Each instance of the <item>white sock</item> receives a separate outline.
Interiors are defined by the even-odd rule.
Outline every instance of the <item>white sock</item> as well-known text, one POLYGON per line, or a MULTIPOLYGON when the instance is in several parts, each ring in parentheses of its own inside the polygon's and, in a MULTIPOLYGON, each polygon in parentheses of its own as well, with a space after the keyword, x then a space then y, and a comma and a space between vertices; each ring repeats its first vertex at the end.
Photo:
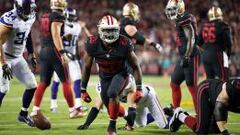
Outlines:
POLYGON ((68 109, 70 110, 69 111, 70 113, 74 111, 75 109, 76 108, 72 107, 68 109))
POLYGON ((124 117, 128 116, 128 111, 125 110, 124 117))
POLYGON ((179 115, 179 119, 183 124, 184 122, 187 117, 188 116, 183 113, 180 113, 179 115))
POLYGON ((21 110, 27 112, 28 110, 28 108, 26 108, 22 107, 21 110))
POLYGON ((51 107, 49 108, 57 108, 58 107, 57 103, 57 99, 52 99, 51 102, 51 107))
POLYGON ((33 106, 33 111, 37 111, 41 109, 37 106, 33 106))
POLYGON ((81 102, 81 98, 75 98, 75 108, 81 107, 82 106, 81 102))

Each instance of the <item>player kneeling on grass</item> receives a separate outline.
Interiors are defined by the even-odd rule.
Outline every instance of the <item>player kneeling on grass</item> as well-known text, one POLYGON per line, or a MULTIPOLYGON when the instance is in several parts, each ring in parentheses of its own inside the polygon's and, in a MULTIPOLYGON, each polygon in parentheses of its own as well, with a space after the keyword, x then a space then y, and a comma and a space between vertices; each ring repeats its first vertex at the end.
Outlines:
MULTIPOLYGON (((128 84, 124 89, 119 98, 121 102, 127 103, 129 107, 128 112, 123 111, 122 115, 127 122, 126 127, 124 127, 124 130, 132 130, 133 128, 134 123, 135 123, 137 127, 144 127, 148 124, 154 121, 160 129, 161 128, 166 128, 168 123, 166 119, 165 114, 161 106, 158 98, 155 92, 154 88, 151 87, 146 85, 143 85, 142 91, 143 95, 142 97, 137 104, 136 110, 134 111, 130 111, 135 109, 131 107, 131 105, 133 101, 132 97, 129 93, 134 93, 136 92, 134 87, 135 83, 135 82, 134 78, 130 75, 128 84)), ((93 107, 90 112, 84 124, 79 126, 78 129, 81 130, 87 129, 97 116, 99 112, 99 111, 102 107, 103 103, 102 104, 101 98, 98 98, 96 105, 96 107, 93 107)), ((97 92, 100 93, 101 91, 101 87, 100 83, 99 83, 96 88, 97 92)))
POLYGON ((142 87, 142 75, 140 67, 138 63, 137 57, 133 51, 133 46, 131 42, 127 37, 120 35, 120 29, 119 22, 113 16, 107 15, 100 20, 98 24, 98 36, 92 36, 87 39, 85 46, 86 52, 84 65, 83 70, 82 83, 82 87, 81 96, 84 101, 88 102, 92 101, 88 94, 86 90, 90 75, 91 68, 94 58, 99 67, 99 72, 101 87, 101 98, 104 104, 108 109, 110 119, 109 124, 107 131, 108 135, 116 135, 116 122, 120 109, 119 99, 119 95, 122 91, 127 83, 127 80, 129 76, 127 67, 126 63, 129 62, 134 72, 134 77, 136 81, 138 91, 141 91, 142 87))
POLYGON ((9 92, 10 79, 12 78, 12 74, 21 82, 25 85, 25 90, 22 99, 22 108, 20 114, 19 112, 18 120, 25 123, 33 128, 34 124, 28 115, 28 109, 30 105, 35 91, 37 86, 37 82, 26 61, 22 55, 24 51, 25 47, 26 47, 31 57, 31 59, 34 69, 36 66, 36 59, 33 53, 32 41, 31 37, 31 33, 30 33, 32 25, 35 20, 35 11, 36 5, 34 0, 14 0, 14 8, 10 11, 3 14, 0 18, 0 59, 1 63, 0 74, 0 107, 6 93, 9 92))
POLYGON ((172 118, 170 121, 170 132, 174 132, 178 131, 180 126, 184 123, 196 133, 199 134, 217 133, 221 133, 224 135, 234 135, 230 133, 229 133, 226 127, 225 126, 227 123, 228 111, 230 111, 236 113, 240 113, 240 79, 233 79, 231 80, 226 81, 228 82, 224 82, 220 80, 206 80, 199 84, 197 94, 197 118, 190 116, 185 112, 183 112, 180 107, 176 109, 172 118))

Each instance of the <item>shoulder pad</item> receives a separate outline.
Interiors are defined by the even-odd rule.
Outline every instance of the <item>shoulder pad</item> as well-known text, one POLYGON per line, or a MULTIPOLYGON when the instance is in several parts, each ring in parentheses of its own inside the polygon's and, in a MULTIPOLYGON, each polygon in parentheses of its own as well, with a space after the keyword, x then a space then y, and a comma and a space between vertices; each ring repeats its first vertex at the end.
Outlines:
POLYGON ((122 20, 121 18, 120 24, 123 25, 136 25, 136 23, 132 20, 131 20, 128 18, 123 18, 122 20))
POLYGON ((50 19, 51 17, 52 21, 57 22, 64 22, 65 21, 65 17, 64 16, 59 14, 59 13, 54 12, 50 14, 50 19))
POLYGON ((190 24, 191 23, 195 21, 194 19, 196 18, 191 14, 185 14, 185 15, 177 20, 177 23, 181 26, 185 26, 190 24))
POLYGON ((90 45, 95 45, 97 42, 98 37, 96 36, 90 36, 89 38, 88 36, 88 41, 90 45))
POLYGON ((10 10, 12 11, 7 12, 2 15, 0 19, 0 23, 3 24, 8 27, 12 27, 15 20, 16 20, 17 16, 15 12, 13 11, 15 10, 10 10))
POLYGON ((119 41, 120 45, 124 46, 128 46, 126 45, 130 44, 130 39, 128 37, 121 35, 119 37, 119 41))

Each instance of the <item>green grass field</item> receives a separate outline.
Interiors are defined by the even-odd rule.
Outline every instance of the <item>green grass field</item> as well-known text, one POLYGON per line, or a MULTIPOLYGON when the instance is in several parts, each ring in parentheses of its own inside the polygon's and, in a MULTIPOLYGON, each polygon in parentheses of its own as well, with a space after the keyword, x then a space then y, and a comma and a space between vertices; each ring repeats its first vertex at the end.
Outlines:
MULTIPOLYGON (((81 124, 82 124, 85 118, 73 119, 69 119, 68 110, 67 105, 62 95, 62 91, 59 92, 59 99, 58 103, 59 107, 59 112, 55 114, 51 113, 49 108, 50 104, 50 89, 48 88, 45 93, 45 96, 41 105, 41 109, 44 114, 49 118, 52 124, 52 128, 46 131, 42 131, 36 128, 31 128, 22 123, 17 122, 17 116, 21 107, 21 97, 23 93, 23 85, 14 78, 11 82, 11 89, 10 93, 6 96, 2 106, 0 109, 0 135, 105 135, 108 121, 107 113, 101 113, 94 122, 88 130, 80 131, 75 129, 81 124)), ((158 95, 163 106, 168 105, 171 101, 171 92, 169 86, 169 79, 165 79, 157 76, 144 76, 143 80, 145 84, 148 84, 154 87, 158 95)), ((132 132, 118 131, 118 135, 154 135, 173 134, 165 130, 157 128, 154 124, 149 124, 146 128, 142 128, 136 129, 132 132)), ((230 113, 228 127, 230 131, 240 135, 240 115, 230 113)), ((183 92, 182 105, 183 109, 188 111, 193 112, 193 108, 191 104, 191 99, 189 94, 184 83, 182 91, 183 92)), ((97 96, 95 89, 95 85, 98 80, 98 76, 91 76, 91 78, 88 89, 92 97, 93 98, 97 96)), ((180 131, 176 134, 182 135, 186 135, 193 134, 192 131, 183 126, 180 131)), ((120 118, 117 125, 119 127, 124 125, 124 121, 120 118)), ((94 100, 89 104, 83 104, 89 107, 94 106, 94 100)), ((31 106, 30 109, 31 112, 31 106)))

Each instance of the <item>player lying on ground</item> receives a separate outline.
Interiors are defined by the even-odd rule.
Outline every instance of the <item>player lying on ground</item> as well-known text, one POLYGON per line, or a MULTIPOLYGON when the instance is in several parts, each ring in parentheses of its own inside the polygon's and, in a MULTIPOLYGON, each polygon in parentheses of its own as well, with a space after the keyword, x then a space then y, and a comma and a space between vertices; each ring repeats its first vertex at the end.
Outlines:
POLYGON ((31 37, 31 33, 30 33, 32 25, 35 20, 35 11, 36 5, 34 0, 15 0, 14 4, 14 8, 10 11, 3 14, 0 19, 0 45, 1 53, 0 60, 1 58, 0 81, 0 107, 5 94, 10 90, 9 86, 9 82, 12 77, 12 73, 20 81, 24 84, 25 90, 22 99, 22 108, 18 116, 18 120, 25 123, 30 126, 34 126, 33 122, 28 116, 28 109, 33 97, 35 91, 37 86, 37 83, 33 73, 31 71, 22 55, 26 46, 34 68, 36 65, 36 59, 33 53, 32 41, 31 37))
MULTIPOLYGON (((166 127, 168 123, 166 120, 164 112, 161 106, 158 98, 155 92, 154 88, 151 87, 146 85, 143 85, 142 91, 143 95, 139 102, 137 103, 136 112, 136 116, 135 123, 137 127, 144 127, 148 124, 154 121, 157 125, 160 128, 164 128, 166 127)), ((79 130, 88 129, 91 123, 94 121, 98 114, 100 109, 101 109, 103 104, 101 100, 101 98, 97 98, 96 106, 92 108, 86 120, 82 126, 81 124, 78 128, 79 130)), ((130 77, 129 82, 129 83, 125 88, 122 93, 119 97, 121 102, 126 103, 126 101, 129 105, 129 100, 128 93, 130 93, 135 92, 135 91, 134 87, 128 87, 136 83, 135 82, 134 78, 130 77), (125 100, 128 99, 127 101, 125 100)), ((127 121, 128 124, 126 125, 125 129, 130 130, 132 129, 132 126, 129 126, 128 117, 129 119, 129 113, 126 112, 124 116, 124 117, 127 121)), ((100 93, 101 91, 101 86, 99 83, 96 88, 97 92, 100 93)), ((167 115, 173 115, 171 113, 167 115)))
POLYGON ((223 14, 220 8, 218 7, 212 7, 208 12, 208 21, 203 23, 202 27, 199 34, 199 41, 198 45, 202 47, 203 49, 202 57, 203 61, 204 68, 208 79, 214 79, 219 78, 225 81, 228 79, 228 69, 229 65, 228 61, 230 57, 231 53, 232 39, 229 25, 223 21, 223 14))
MULTIPOLYGON (((78 40, 80 36, 82 29, 88 37, 91 36, 91 35, 86 27, 84 22, 78 22, 77 14, 76 10, 71 8, 68 8, 65 10, 66 22, 64 26, 64 30, 63 41, 64 49, 68 51, 72 54, 72 58, 68 64, 69 71, 70 77, 73 83, 73 88, 75 95, 75 108, 81 108, 82 106, 80 97, 81 95, 81 90, 80 92, 81 86, 81 77, 80 58, 79 53, 78 48, 79 50, 78 40)), ((54 79, 52 83, 51 90, 51 104, 50 108, 52 112, 57 112, 57 97, 58 89, 60 82, 60 81, 55 71, 54 73, 54 79)))
POLYGON ((83 71, 82 82, 82 90, 81 95, 83 100, 90 103, 91 99, 86 90, 90 75, 91 68, 94 58, 99 67, 99 72, 101 87, 101 98, 104 104, 108 109, 110 119, 108 128, 107 130, 109 135, 116 135, 116 121, 118 117, 120 105, 119 107, 119 95, 127 83, 127 79, 129 75, 127 66, 125 62, 129 62, 134 72, 134 77, 136 81, 138 91, 141 91, 142 85, 142 75, 140 67, 138 63, 137 57, 133 51, 133 46, 130 40, 126 37, 120 34, 120 28, 119 23, 113 16, 107 15, 100 20, 98 24, 98 36, 91 36, 86 42, 85 46, 86 52, 83 71))
POLYGON ((68 105, 69 109, 69 118, 75 118, 84 116, 81 110, 74 107, 74 100, 71 85, 69 79, 69 75, 67 65, 69 60, 67 56, 68 52, 64 50, 62 41, 61 36, 63 36, 63 30, 65 18, 63 15, 63 13, 67 5, 65 0, 50 0, 51 13, 44 13, 40 21, 41 40, 42 46, 40 54, 40 83, 39 83, 34 96, 34 103, 33 110, 31 114, 33 116, 33 120, 40 121, 42 114, 40 110, 40 105, 46 88, 50 85, 52 76, 55 70, 63 86, 63 93, 68 105))
POLYGON ((178 131, 179 127, 184 123, 196 133, 199 134, 217 133, 221 133, 224 135, 232 135, 228 131, 225 125, 227 124, 228 112, 229 111, 236 113, 240 113, 240 80, 238 79, 232 79, 225 82, 224 82, 220 80, 206 80, 199 84, 197 94, 197 117, 190 116, 185 112, 182 111, 181 108, 177 108, 174 113, 174 115, 171 120, 170 123, 170 131, 174 132, 178 131))
POLYGON ((195 107, 195 92, 197 87, 198 75, 199 53, 198 49, 196 45, 197 34, 196 21, 195 17, 191 14, 185 12, 185 5, 183 0, 169 0, 167 5, 166 8, 166 15, 170 20, 174 20, 176 24, 176 29, 177 35, 176 44, 178 48, 179 55, 180 55, 175 67, 175 68, 171 76, 171 81, 170 86, 172 90, 172 97, 174 109, 180 106, 182 94, 181 93, 181 88, 180 86, 185 79, 185 81, 187 86, 190 93, 191 94, 194 105, 195 107))

